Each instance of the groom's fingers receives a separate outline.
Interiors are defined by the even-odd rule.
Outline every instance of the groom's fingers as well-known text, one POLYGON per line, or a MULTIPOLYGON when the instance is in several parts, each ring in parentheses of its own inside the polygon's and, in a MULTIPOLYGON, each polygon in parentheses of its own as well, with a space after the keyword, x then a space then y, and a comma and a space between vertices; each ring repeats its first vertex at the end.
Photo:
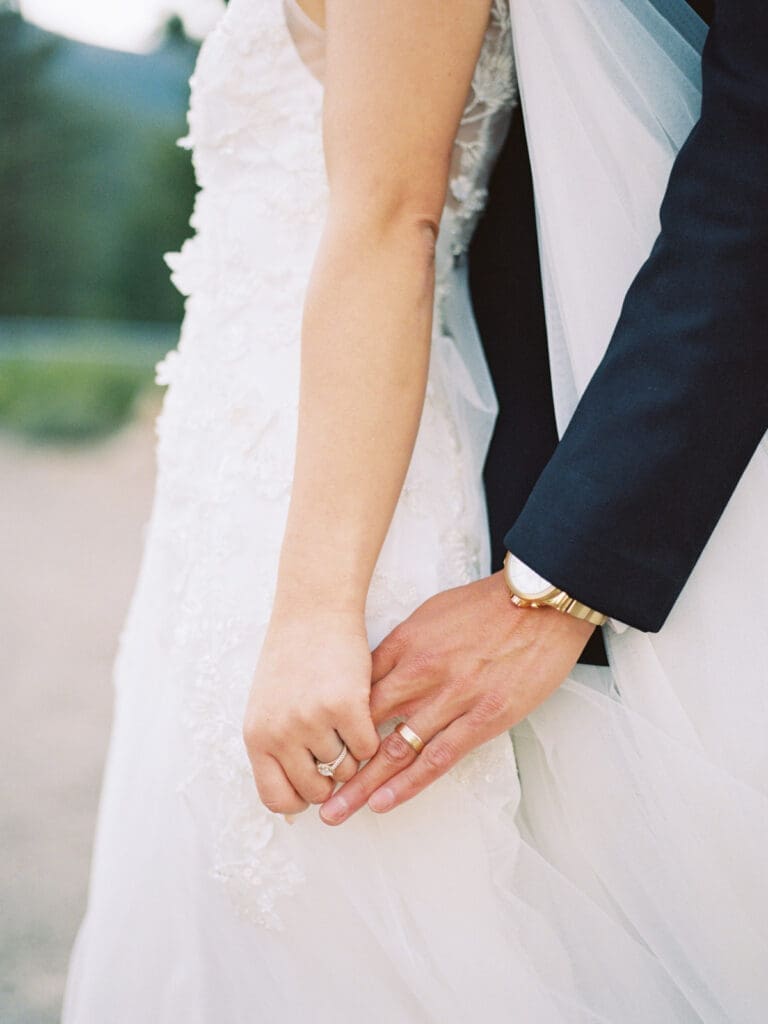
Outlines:
POLYGON ((409 800, 425 789, 452 768, 477 745, 477 737, 471 735, 463 715, 434 736, 412 763, 373 792, 369 797, 368 804, 371 809, 379 813, 388 811, 409 800))
POLYGON ((377 682, 371 689, 370 704, 370 716, 377 727, 395 717, 408 718, 414 711, 407 705, 418 698, 419 686, 404 673, 394 670, 377 682))
POLYGON ((377 646, 371 653, 372 663, 371 681, 375 684, 395 668, 405 651, 405 645, 401 637, 400 627, 395 627, 377 646))
MULTIPOLYGON (((394 731, 383 739, 376 755, 350 780, 343 785, 320 808, 321 818, 328 824, 340 824, 366 804, 371 794, 410 765, 417 757, 416 751, 398 732, 394 731)), ((436 709, 426 710, 409 720, 408 725, 425 743, 444 725, 443 721, 433 718, 436 709)))
POLYGON ((406 767, 417 754, 398 733, 393 732, 382 740, 378 753, 350 780, 338 789, 331 798, 320 807, 321 819, 328 824, 336 825, 341 823, 367 803, 369 795, 388 779, 406 767))

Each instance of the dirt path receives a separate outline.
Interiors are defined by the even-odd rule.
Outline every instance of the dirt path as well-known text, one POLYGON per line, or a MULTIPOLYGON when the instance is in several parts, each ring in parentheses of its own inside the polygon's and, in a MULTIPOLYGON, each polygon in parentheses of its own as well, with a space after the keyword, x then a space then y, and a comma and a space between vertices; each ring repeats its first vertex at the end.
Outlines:
POLYGON ((6 1024, 52 1024, 57 1021, 68 955, 84 906, 91 842, 111 712, 111 665, 138 564, 143 526, 149 514, 154 474, 152 415, 145 415, 122 434, 98 446, 67 451, 25 447, 6 438, 0 439, 0 692, 3 707, 0 719, 0 1019, 6 1024))

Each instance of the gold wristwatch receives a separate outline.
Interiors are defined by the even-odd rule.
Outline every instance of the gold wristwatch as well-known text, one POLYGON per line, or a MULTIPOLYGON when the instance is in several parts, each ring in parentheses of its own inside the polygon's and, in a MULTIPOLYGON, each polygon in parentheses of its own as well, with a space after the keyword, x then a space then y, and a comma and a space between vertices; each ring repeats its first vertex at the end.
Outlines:
POLYGON ((608 616, 598 612, 574 598, 542 577, 511 552, 507 552, 504 561, 504 573, 506 582, 509 588, 512 602, 517 606, 523 608, 550 607, 600 627, 608 620, 608 616))

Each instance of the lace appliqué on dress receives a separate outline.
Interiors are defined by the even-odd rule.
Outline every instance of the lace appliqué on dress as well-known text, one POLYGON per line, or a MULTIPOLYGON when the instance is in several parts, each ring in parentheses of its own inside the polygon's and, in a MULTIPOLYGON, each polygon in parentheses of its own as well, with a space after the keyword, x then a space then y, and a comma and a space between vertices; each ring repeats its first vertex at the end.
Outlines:
POLYGON ((489 24, 473 77, 468 98, 454 145, 454 155, 450 175, 447 208, 453 214, 450 224, 452 254, 458 256, 465 252, 488 197, 487 183, 489 171, 504 139, 512 110, 517 101, 517 90, 511 34, 511 21, 508 0, 493 0, 489 24))

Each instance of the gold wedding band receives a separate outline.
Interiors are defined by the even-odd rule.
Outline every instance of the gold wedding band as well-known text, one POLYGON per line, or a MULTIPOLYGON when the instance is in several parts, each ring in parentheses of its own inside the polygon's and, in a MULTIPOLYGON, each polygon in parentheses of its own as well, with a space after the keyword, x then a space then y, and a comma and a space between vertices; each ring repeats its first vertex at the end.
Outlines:
POLYGON ((397 725, 396 730, 418 755, 425 745, 423 741, 404 721, 397 725))

